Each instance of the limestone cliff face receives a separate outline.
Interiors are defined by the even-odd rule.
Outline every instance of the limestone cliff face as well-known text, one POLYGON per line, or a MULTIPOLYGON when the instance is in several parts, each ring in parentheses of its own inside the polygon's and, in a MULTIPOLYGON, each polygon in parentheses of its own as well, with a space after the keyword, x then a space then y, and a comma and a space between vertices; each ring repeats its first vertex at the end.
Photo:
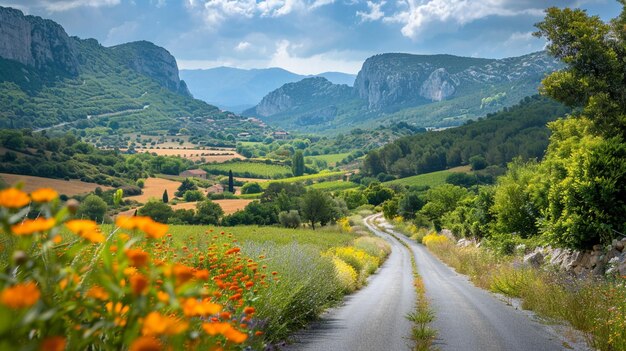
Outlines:
POLYGON ((191 96, 191 95, 184 81, 180 80, 178 67, 175 58, 165 49, 147 41, 140 41, 123 44, 109 48, 118 53, 120 58, 132 69, 140 73, 151 77, 170 90, 186 96, 191 96))
POLYGON ((25 16, 21 11, 9 8, 0 7, 0 57, 11 60, 39 69, 57 69, 71 75, 78 75, 78 64, 72 40, 60 25, 52 21, 33 16, 25 16))

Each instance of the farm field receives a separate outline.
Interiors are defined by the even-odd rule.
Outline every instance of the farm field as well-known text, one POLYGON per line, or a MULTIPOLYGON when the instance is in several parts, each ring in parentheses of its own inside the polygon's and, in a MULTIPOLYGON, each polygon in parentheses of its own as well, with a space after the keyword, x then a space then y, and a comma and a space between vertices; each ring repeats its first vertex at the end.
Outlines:
POLYGON ((164 190, 168 190, 168 194, 172 199, 174 196, 174 194, 180 186, 181 182, 160 178, 147 178, 144 182, 143 193, 139 195, 127 197, 127 199, 134 200, 143 203, 147 202, 149 199, 153 198, 161 200, 164 190))
POLYGON ((267 183, 261 184, 262 188, 267 188, 268 184, 273 182, 288 183, 302 182, 307 180, 316 181, 327 178, 332 179, 341 179, 345 172, 341 171, 333 172, 327 171, 323 171, 316 174, 305 175, 296 177, 292 177, 274 180, 267 183))
POLYGON ((445 183, 447 176, 453 173, 465 173, 470 172, 470 166, 462 166, 440 171, 424 174, 398 179, 391 181, 382 183, 386 185, 397 184, 407 186, 426 186, 433 187, 441 185, 445 183))
MULTIPOLYGON (((212 200, 212 202, 220 205, 225 214, 231 214, 239 210, 241 210, 251 202, 254 200, 246 199, 220 199, 218 200, 212 200)), ((186 202, 184 203, 179 203, 171 206, 174 210, 181 209, 195 209, 198 202, 186 202)))
POLYGON ((233 162, 218 164, 211 164, 202 166, 203 169, 212 174, 218 174, 227 175, 230 169, 232 171, 234 176, 250 178, 262 178, 271 179, 289 176, 292 174, 291 168, 286 166, 253 162, 247 162, 243 161, 241 162, 233 162))
POLYGON ((349 189, 354 188, 360 186, 357 184, 352 182, 348 182, 340 180, 336 180, 338 181, 333 181, 321 182, 310 185, 309 188, 320 190, 329 191, 337 191, 349 189))
POLYGON ((336 154, 319 155, 313 156, 306 156, 305 159, 320 160, 326 161, 329 166, 333 166, 344 159, 351 154, 349 153, 340 153, 336 154))
POLYGON ((261 183, 270 181, 270 179, 260 178, 254 178, 238 177, 234 177, 235 180, 245 182, 261 183))
POLYGON ((85 182, 75 179, 67 181, 65 180, 32 176, 0 173, 0 178, 10 185, 13 185, 19 182, 24 182, 24 191, 32 191, 44 187, 51 187, 57 190, 61 194, 71 196, 83 194, 94 191, 98 186, 103 190, 107 190, 111 188, 94 183, 85 182))
POLYGON ((139 148, 136 152, 143 153, 147 153, 156 154, 162 156, 175 156, 187 159, 195 162, 203 160, 207 163, 215 162, 219 163, 228 161, 234 159, 246 159, 244 157, 233 150, 214 150, 192 149, 154 149, 156 148, 143 149, 139 148))

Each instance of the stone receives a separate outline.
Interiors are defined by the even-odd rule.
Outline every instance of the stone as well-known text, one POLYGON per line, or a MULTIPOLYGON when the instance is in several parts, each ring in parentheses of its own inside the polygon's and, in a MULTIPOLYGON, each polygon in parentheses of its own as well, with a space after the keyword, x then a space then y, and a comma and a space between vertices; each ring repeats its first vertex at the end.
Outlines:
POLYGON ((542 253, 538 252, 535 251, 524 256, 523 261, 524 263, 529 265, 535 268, 539 268, 543 263, 544 261, 544 257, 542 253))
POLYGON ((603 247, 602 246, 602 245, 597 244, 593 246, 593 251, 601 251, 603 247))
POLYGON ((621 252, 623 251, 625 246, 623 242, 621 241, 617 241, 617 242, 614 247, 617 250, 621 252))

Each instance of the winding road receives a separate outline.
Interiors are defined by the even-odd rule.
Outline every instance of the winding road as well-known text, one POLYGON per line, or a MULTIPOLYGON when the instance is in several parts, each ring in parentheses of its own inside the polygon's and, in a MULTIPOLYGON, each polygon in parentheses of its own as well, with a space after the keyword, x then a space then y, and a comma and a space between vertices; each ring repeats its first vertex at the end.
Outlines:
POLYGON ((423 279, 430 306, 435 313, 435 319, 431 326, 439 332, 433 345, 436 350, 478 350, 517 350, 522 351, 567 350, 562 341, 551 329, 533 320, 525 313, 514 309, 498 299, 494 295, 471 284, 466 277, 459 275, 432 255, 422 246, 396 232, 384 220, 380 214, 366 217, 365 224, 372 232, 388 241, 392 248, 392 253, 378 272, 371 277, 366 287, 346 298, 343 305, 325 313, 319 321, 294 336, 294 343, 285 350, 328 351, 346 351, 411 350, 410 334, 412 325, 404 316, 415 310, 416 295, 414 291, 410 255, 414 255, 419 272, 423 279), (401 239, 410 249, 401 244, 401 239))

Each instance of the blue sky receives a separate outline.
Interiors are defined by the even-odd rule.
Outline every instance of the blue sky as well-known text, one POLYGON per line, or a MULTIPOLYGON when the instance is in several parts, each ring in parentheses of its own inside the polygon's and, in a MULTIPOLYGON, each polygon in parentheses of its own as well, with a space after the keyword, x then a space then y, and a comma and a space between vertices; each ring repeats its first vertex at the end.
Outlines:
POLYGON ((83 38, 97 38, 105 47, 136 40, 148 40, 166 48, 176 57, 180 68, 207 68, 219 66, 250 68, 281 67, 300 74, 312 74, 330 71, 356 73, 366 57, 385 52, 404 52, 420 54, 444 53, 465 56, 496 58, 516 56, 543 49, 545 42, 531 36, 533 25, 542 19, 544 9, 550 6, 586 8, 589 13, 608 19, 618 15, 622 6, 615 0, 356 0, 65 0, 0 0, 0 5, 16 7, 27 13, 53 19, 63 25, 68 33, 83 38))

